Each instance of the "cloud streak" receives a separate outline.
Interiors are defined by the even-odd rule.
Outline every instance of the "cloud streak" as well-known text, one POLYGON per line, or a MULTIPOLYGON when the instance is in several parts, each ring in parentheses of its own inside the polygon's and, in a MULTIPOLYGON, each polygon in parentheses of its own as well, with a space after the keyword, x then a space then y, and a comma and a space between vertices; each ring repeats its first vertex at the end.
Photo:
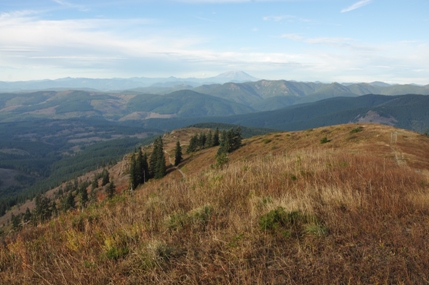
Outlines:
POLYGON ((357 9, 369 4, 372 0, 362 0, 358 2, 357 2, 350 6, 342 10, 341 9, 341 13, 346 13, 357 9))

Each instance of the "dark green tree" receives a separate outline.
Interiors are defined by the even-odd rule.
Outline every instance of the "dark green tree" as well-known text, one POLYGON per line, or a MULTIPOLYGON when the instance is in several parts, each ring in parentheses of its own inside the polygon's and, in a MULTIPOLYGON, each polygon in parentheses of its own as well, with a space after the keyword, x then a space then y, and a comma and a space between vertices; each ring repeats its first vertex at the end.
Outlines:
POLYGON ((210 147, 209 148, 213 146, 213 134, 211 130, 210 130, 207 135, 206 142, 206 147, 210 147))
POLYGON ((52 216, 53 208, 53 203, 51 206, 51 200, 45 196, 39 194, 36 198, 35 201, 36 206, 34 210, 34 213, 37 219, 42 222, 47 220, 48 219, 52 216))
POLYGON ((198 145, 200 149, 200 150, 205 148, 206 144, 207 138, 205 133, 200 133, 198 137, 198 145))
POLYGON ((68 195, 65 198, 63 202, 63 210, 66 211, 70 209, 74 209, 75 207, 75 198, 72 192, 70 191, 68 195))
POLYGON ((98 189, 98 180, 96 176, 95 176, 93 180, 92 179, 91 190, 94 191, 97 187, 98 189))
POLYGON ((140 147, 139 150, 137 154, 133 157, 137 157, 135 159, 135 164, 134 171, 135 181, 137 185, 140 184, 144 183, 144 179, 143 177, 144 173, 143 164, 143 155, 140 147))
POLYGON ((149 178, 149 171, 148 158, 146 152, 143 154, 142 161, 142 167, 141 171, 143 172, 143 178, 142 183, 145 183, 149 178))
POLYGON ((165 176, 166 172, 166 165, 164 153, 163 148, 163 142, 161 137, 158 137, 155 141, 153 145, 153 150, 150 159, 150 167, 151 177, 153 177, 157 179, 159 179, 165 176))
POLYGON ((32 215, 29 209, 30 208, 27 208, 25 213, 24 216, 24 222, 27 222, 31 220, 31 217, 32 215))
POLYGON ((111 181, 106 189, 107 198, 111 199, 114 195, 115 194, 116 186, 115 186, 113 181, 111 181))
POLYGON ((88 203, 89 199, 88 193, 86 188, 86 184, 85 184, 80 187, 80 205, 82 208, 86 207, 87 203, 88 203))
POLYGON ((188 147, 186 151, 188 154, 196 151, 198 147, 198 135, 195 135, 191 137, 188 147))
POLYGON ((214 131, 212 146, 218 146, 220 143, 220 137, 219 130, 220 129, 216 128, 215 133, 214 131))
POLYGON ((130 165, 129 174, 130 172, 130 188, 134 190, 135 189, 136 189, 138 184, 137 180, 136 171, 136 161, 135 156, 134 154, 131 158, 130 165))
POLYGON ((16 230, 20 228, 21 219, 20 215, 15 216, 12 212, 11 216, 11 220, 13 229, 16 230))
POLYGON ((176 166, 180 164, 180 163, 183 159, 182 157, 182 153, 181 146, 179 141, 177 141, 175 151, 175 161, 174 165, 176 166))
POLYGON ((219 148, 217 153, 218 157, 220 154, 227 153, 229 152, 229 146, 230 144, 229 139, 230 137, 226 131, 227 130, 223 130, 222 133, 220 140, 219 148))
POLYGON ((102 174, 102 186, 104 186, 108 184, 110 180, 109 176, 109 172, 105 169, 103 169, 102 174))

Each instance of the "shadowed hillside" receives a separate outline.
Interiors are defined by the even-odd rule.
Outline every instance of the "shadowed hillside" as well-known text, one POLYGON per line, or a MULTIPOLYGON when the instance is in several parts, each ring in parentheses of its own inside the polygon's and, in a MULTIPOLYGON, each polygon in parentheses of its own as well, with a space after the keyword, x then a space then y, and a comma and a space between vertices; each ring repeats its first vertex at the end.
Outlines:
MULTIPOLYGON (((129 158, 108 169, 117 187, 116 196, 108 200, 101 189, 96 200, 81 212, 76 210, 60 213, 50 221, 34 226, 30 223, 18 231, 3 235, 0 245, 0 279, 6 284, 282 284, 428 284, 429 259, 427 255, 429 227, 429 137, 412 132, 387 126, 368 124, 348 124, 295 132, 280 132, 245 139, 241 148, 229 154, 227 163, 217 167, 215 158, 217 147, 206 149, 187 155, 178 166, 183 175, 170 165, 166 178, 147 182, 129 194, 127 169, 129 158)), ((205 130, 191 128, 174 131, 163 136, 164 148, 173 159, 175 143, 179 140, 184 147, 192 136, 205 130)), ((92 179, 93 173, 88 173, 87 178, 92 179)))

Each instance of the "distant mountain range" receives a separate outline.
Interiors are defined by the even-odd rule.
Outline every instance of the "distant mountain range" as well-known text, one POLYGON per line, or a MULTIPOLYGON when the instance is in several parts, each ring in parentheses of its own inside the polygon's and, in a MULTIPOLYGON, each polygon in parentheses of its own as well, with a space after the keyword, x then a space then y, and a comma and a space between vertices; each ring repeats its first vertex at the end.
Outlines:
POLYGON ((165 93, 171 92, 177 89, 186 89, 191 88, 205 84, 223 83, 230 82, 239 82, 256 81, 258 79, 242 71, 230 71, 213 77, 203 78, 178 78, 174 77, 164 78, 150 78, 144 77, 122 78, 99 79, 85 78, 70 78, 70 77, 53 80, 44 80, 24 81, 10 82, 0 81, 0 92, 26 91, 51 90, 79 89, 88 90, 111 91, 117 91, 140 88, 147 88, 158 93, 167 90, 165 93))

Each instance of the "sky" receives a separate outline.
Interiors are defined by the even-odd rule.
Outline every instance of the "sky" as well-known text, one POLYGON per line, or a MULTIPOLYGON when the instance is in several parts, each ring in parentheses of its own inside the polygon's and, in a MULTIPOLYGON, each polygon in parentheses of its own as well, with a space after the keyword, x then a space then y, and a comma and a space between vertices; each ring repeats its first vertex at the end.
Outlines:
POLYGON ((216 0, 22 0, 16 1, 0 0, 0 81, 12 81, 54 79, 68 77, 104 78, 159 77, 202 78, 233 70, 241 70, 260 79, 333 82, 373 82, 429 84, 429 0, 216 0))

